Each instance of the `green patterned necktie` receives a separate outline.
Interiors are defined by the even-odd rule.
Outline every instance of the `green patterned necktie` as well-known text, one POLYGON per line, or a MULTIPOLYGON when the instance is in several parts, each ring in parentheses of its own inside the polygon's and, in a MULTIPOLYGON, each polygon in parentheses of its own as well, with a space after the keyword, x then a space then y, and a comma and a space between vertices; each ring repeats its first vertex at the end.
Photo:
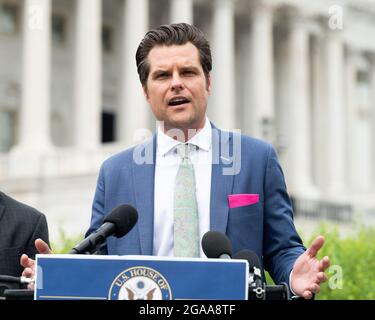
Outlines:
MULTIPOLYGON (((177 147, 177 151, 182 158, 175 180, 174 197, 174 256, 179 257, 199 257, 200 248, 199 245, 199 234, 198 213, 194 167, 189 157, 189 144, 182 144, 177 147)), ((190 148, 194 148, 196 147, 190 144, 190 148)))

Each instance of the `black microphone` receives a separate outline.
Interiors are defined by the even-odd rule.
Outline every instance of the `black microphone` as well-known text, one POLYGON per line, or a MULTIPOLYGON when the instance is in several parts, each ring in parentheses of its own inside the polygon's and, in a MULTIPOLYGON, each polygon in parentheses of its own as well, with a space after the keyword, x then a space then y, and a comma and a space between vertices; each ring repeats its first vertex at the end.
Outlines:
POLYGON ((234 259, 240 259, 247 260, 249 264, 249 284, 250 290, 254 292, 258 300, 259 299, 265 299, 265 285, 262 278, 261 270, 260 261, 256 253, 250 250, 245 249, 235 254, 234 259))
POLYGON ((129 205, 124 204, 117 207, 109 214, 105 218, 103 223, 96 231, 91 234, 69 252, 70 254, 74 254, 93 253, 97 250, 98 246, 102 244, 108 236, 114 235, 118 238, 120 238, 127 234, 133 227, 136 223, 138 219, 138 215, 137 210, 133 207, 129 205))
POLYGON ((214 231, 209 231, 204 234, 202 241, 202 247, 205 255, 209 258, 231 259, 232 255, 232 247, 230 239, 224 234, 220 232, 214 231))

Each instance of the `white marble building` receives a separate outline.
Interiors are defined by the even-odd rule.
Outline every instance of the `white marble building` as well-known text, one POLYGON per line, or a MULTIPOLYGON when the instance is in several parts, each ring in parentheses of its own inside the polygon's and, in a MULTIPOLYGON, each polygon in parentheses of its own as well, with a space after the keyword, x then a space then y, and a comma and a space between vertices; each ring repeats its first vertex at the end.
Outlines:
POLYGON ((371 222, 375 212, 375 43, 375 0, 65 0, 0 0, 0 190, 47 213, 52 238, 56 237, 59 227, 69 234, 84 232, 88 225, 96 180, 100 164, 106 157, 135 143, 156 129, 153 117, 143 97, 135 66, 135 49, 148 28, 172 22, 191 22, 203 29, 211 43, 213 54, 213 93, 209 105, 209 118, 221 128, 240 128, 243 132, 269 141, 276 147, 285 172, 287 185, 296 205, 296 221, 316 221, 324 217, 351 225, 355 214, 361 214, 366 223, 371 222))

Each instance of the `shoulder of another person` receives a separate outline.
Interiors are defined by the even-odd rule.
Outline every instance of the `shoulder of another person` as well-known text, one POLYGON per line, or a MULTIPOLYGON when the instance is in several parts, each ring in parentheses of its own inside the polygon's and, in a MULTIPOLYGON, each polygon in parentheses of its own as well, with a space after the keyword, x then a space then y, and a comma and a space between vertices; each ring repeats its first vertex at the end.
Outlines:
POLYGON ((1 202, 5 209, 5 211, 11 213, 11 214, 16 213, 17 217, 17 218, 30 219, 30 218, 36 220, 45 215, 36 209, 9 196, 3 193, 0 195, 2 199, 2 201, 1 202))

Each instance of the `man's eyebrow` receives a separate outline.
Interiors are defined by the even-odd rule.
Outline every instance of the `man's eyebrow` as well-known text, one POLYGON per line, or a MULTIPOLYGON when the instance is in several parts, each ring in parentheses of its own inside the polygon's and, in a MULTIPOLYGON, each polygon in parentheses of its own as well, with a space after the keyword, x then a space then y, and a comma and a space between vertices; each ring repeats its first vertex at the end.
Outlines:
POLYGON ((157 69, 151 72, 153 73, 150 74, 154 74, 152 75, 157 74, 167 73, 170 72, 166 69, 157 69))
POLYGON ((183 71, 190 70, 198 71, 200 69, 198 67, 194 66, 185 66, 181 68, 183 71))
MULTIPOLYGON (((152 76, 156 76, 162 74, 168 74, 170 71, 167 69, 159 68, 154 70, 150 73, 152 76)), ((192 71, 199 72, 199 68, 195 66, 190 66, 184 66, 180 69, 182 72, 187 71, 192 71)))

